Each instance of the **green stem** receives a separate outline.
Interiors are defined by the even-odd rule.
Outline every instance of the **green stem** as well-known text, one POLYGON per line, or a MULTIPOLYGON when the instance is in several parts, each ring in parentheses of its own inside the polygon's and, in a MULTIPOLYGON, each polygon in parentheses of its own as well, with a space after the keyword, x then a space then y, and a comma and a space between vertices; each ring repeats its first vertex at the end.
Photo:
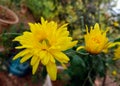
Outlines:
POLYGON ((107 74, 107 68, 105 66, 105 74, 102 84, 102 86, 106 86, 105 85, 107 74))
POLYGON ((93 86, 94 86, 94 84, 92 80, 91 79, 90 75, 92 71, 93 67, 92 67, 88 73, 88 75, 84 82, 82 86, 86 86, 85 85, 87 81, 88 79, 92 85, 93 86))
POLYGON ((81 21, 81 26, 82 36, 84 33, 84 17, 82 16, 80 17, 81 21))

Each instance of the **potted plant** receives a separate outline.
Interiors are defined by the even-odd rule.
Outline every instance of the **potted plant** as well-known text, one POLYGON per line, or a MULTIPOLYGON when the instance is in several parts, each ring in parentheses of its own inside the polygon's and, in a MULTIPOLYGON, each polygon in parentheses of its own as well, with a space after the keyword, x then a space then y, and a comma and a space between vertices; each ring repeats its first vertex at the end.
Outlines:
POLYGON ((11 24, 15 24, 18 23, 19 19, 17 15, 11 10, 8 8, 4 6, 0 5, 0 34, 2 32, 2 28, 7 26, 11 24))

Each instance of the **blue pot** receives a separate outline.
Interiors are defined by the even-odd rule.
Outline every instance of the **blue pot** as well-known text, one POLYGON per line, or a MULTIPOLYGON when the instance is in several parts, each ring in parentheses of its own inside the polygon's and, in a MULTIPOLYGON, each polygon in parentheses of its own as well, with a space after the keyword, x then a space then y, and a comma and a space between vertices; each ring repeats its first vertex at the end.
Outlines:
POLYGON ((30 71, 31 73, 31 68, 29 62, 29 61, 22 63, 20 63, 20 58, 19 58, 15 60, 11 60, 9 68, 9 72, 15 75, 19 76, 23 76, 29 73, 30 71))

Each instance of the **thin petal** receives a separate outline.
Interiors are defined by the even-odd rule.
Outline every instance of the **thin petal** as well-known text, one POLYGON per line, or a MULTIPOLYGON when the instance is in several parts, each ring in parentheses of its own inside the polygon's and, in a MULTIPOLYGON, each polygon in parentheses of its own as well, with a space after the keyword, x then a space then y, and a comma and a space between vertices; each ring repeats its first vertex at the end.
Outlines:
POLYGON ((33 65, 36 63, 39 58, 38 56, 33 56, 31 60, 30 64, 33 65))
POLYGON ((73 47, 74 46, 79 42, 77 41, 73 41, 72 43, 71 41, 71 45, 70 43, 68 49, 73 47))
POLYGON ((67 27, 68 23, 64 24, 59 28, 59 29, 67 27))
POLYGON ((46 67, 48 73, 52 81, 53 79, 53 81, 56 80, 57 72, 57 68, 55 63, 51 63, 51 62, 47 64, 46 67))
POLYGON ((47 52, 42 60, 41 59, 42 64, 46 65, 49 61, 49 60, 51 57, 51 55, 47 52))
POLYGON ((36 25, 32 23, 28 23, 28 24, 30 27, 30 31, 33 32, 35 31, 33 30, 37 29, 33 27, 36 25))
POLYGON ((16 49, 20 49, 27 48, 32 48, 32 46, 26 45, 22 46, 18 46, 14 48, 16 49))
POLYGON ((38 54, 41 60, 42 59, 43 59, 45 55, 47 52, 45 51, 40 51, 40 53, 38 53, 38 54))
POLYGON ((62 63, 68 63, 69 60, 68 55, 67 57, 64 53, 60 52, 55 51, 57 52, 52 52, 53 56, 54 54, 55 59, 62 63))
POLYGON ((86 29, 87 35, 89 33, 88 30, 88 26, 86 24, 86 29))
POLYGON ((40 59, 38 59, 36 63, 33 65, 32 74, 36 74, 35 73, 39 65, 40 61, 40 59))
POLYGON ((42 16, 41 19, 41 23, 42 25, 47 24, 48 24, 47 21, 48 20, 45 20, 42 16))
POLYGON ((103 35, 106 36, 106 34, 110 29, 111 28, 108 28, 104 31, 103 35))
POLYGON ((50 61, 54 63, 55 63, 55 60, 53 56, 51 54, 50 59, 50 61))
POLYGON ((114 47, 116 45, 120 45, 120 42, 113 42, 115 43, 110 43, 107 48, 114 47))
POLYGON ((43 17, 41 17, 41 22, 43 25, 45 21, 43 17))
POLYGON ((14 37, 16 38, 11 41, 17 41, 21 40, 21 37, 23 36, 17 36, 19 37, 14 37))
POLYGON ((99 25, 97 22, 94 27, 96 30, 100 30, 99 25))
POLYGON ((85 46, 79 46, 77 49, 77 51, 85 48, 85 46))
POLYGON ((26 49, 20 52, 16 55, 13 57, 13 61, 14 60, 18 58, 21 57, 30 52, 29 49, 26 49))
POLYGON ((42 41, 42 46, 41 47, 42 49, 46 49, 47 48, 47 44, 45 40, 42 41))
POLYGON ((28 53, 30 54, 27 54, 23 57, 22 58, 20 61, 22 63, 26 61, 32 57, 32 54, 28 53))

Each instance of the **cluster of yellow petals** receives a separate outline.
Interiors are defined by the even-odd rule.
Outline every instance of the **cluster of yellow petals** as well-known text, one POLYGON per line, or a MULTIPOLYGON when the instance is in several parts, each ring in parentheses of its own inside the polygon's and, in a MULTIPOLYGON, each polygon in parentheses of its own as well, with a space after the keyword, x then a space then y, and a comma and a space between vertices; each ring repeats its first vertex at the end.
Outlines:
POLYGON ((98 54, 104 51, 107 51, 107 49, 116 45, 116 44, 120 44, 120 43, 116 42, 116 43, 109 42, 108 37, 107 39, 106 34, 108 30, 107 28, 104 32, 102 29, 101 30, 99 25, 100 24, 96 23, 93 29, 93 27, 90 28, 90 32, 89 32, 87 27, 86 29, 86 33, 84 37, 85 41, 85 46, 81 46, 76 49, 79 50, 83 48, 85 48, 85 51, 86 49, 89 53, 94 54, 98 54))
POLYGON ((30 29, 30 31, 25 31, 23 34, 23 35, 17 37, 12 41, 18 41, 21 45, 22 46, 17 46, 16 49, 24 49, 16 55, 13 59, 14 60, 21 57, 21 58, 20 62, 22 63, 30 59, 31 61, 30 63, 32 67, 32 72, 34 75, 37 69, 38 69, 39 63, 42 63, 45 67, 46 65, 46 69, 49 75, 52 80, 56 80, 57 68, 56 64, 56 60, 60 62, 63 66, 65 64, 63 63, 68 63, 69 59, 62 51, 64 51, 70 48, 71 48, 77 44, 77 41, 71 41, 74 40, 70 37, 69 36, 69 32, 67 30, 67 24, 61 25, 63 26, 58 27, 56 22, 52 21, 48 22, 48 21, 41 18, 41 23, 34 23, 36 24, 29 23, 30 29))

